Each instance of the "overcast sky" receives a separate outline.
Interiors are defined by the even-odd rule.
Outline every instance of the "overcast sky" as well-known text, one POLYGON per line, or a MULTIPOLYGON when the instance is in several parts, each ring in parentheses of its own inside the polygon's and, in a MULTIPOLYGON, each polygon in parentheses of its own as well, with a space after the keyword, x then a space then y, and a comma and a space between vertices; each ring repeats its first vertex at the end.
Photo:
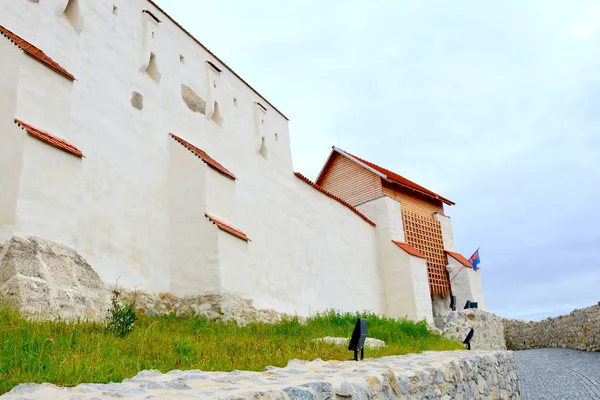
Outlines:
POLYGON ((302 1, 158 0, 159 4, 210 49, 289 117, 294 169, 315 179, 333 144, 394 171, 458 203, 445 211, 452 217, 457 249, 467 257, 481 245, 482 275, 489 310, 506 317, 539 320, 600 302, 600 101, 600 3, 596 1, 440 1, 306 0, 302 1))

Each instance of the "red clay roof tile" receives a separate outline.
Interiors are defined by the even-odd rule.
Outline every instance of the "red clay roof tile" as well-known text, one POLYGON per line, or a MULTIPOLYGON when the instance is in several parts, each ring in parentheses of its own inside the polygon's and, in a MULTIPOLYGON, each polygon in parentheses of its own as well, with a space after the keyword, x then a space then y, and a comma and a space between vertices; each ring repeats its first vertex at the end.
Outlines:
POLYGON ((312 182, 306 177, 299 172, 295 172, 296 176, 317 190, 326 195, 339 202, 348 208, 367 222, 373 226, 377 225, 357 209, 347 202, 339 197, 333 194, 312 182))
MULTIPOLYGON (((374 170, 384 175, 393 182, 417 191, 427 196, 441 201, 449 205, 455 205, 455 203, 450 200, 443 197, 421 186, 391 171, 354 155, 343 150, 339 149, 334 146, 330 159, 337 153, 345 156, 349 156, 355 159, 360 163, 362 163, 374 170)), ((317 183, 324 177, 324 173, 327 168, 323 168, 323 170, 318 178, 317 183)), ((329 163, 328 159, 327 163, 329 163)))
POLYGON ((427 257, 418 250, 408 243, 392 240, 393 243, 409 254, 418 257, 425 259, 427 257))
POLYGON ((72 81, 75 80, 74 76, 67 71, 51 58, 48 56, 41 50, 4 27, 0 24, 0 34, 12 41, 17 46, 27 54, 55 71, 68 79, 72 81))
POLYGON ((66 141, 62 139, 56 137, 44 131, 34 127, 22 121, 15 119, 15 123, 16 123, 24 129, 31 135, 61 150, 65 151, 74 155, 81 158, 85 157, 80 150, 66 141))
POLYGON ((463 265, 466 267, 471 268, 472 268, 472 266, 469 262, 464 256, 459 253, 454 252, 446 250, 445 251, 446 253, 458 261, 463 265))
POLYGON ((205 212, 205 216, 212 222, 217 225, 218 228, 243 240, 248 242, 251 241, 246 234, 242 231, 212 216, 205 212))
POLYGON ((208 166, 231 179, 235 180, 237 179, 233 173, 232 173, 202 150, 188 142, 177 136, 171 133, 170 136, 193 153, 205 162, 208 166))

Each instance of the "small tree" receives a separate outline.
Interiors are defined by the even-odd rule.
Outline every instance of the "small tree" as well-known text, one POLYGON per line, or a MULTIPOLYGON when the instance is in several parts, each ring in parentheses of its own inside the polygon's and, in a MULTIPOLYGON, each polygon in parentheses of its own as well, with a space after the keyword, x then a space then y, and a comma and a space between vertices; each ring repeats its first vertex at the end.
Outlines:
POLYGON ((118 337, 124 337, 133 331, 135 321, 137 320, 135 295, 132 301, 124 305, 123 306, 119 300, 119 292, 115 290, 111 298, 112 307, 108 310, 107 323, 107 330, 118 337))

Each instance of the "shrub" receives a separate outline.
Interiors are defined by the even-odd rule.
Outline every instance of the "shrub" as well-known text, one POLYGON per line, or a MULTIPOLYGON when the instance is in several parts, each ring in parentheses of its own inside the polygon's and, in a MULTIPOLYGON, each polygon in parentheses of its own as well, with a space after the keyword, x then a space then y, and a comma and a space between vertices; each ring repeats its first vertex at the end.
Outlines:
POLYGON ((119 292, 114 291, 111 300, 112 306, 108 311, 109 315, 107 317, 107 330, 117 337, 125 337, 133 331, 135 322, 137 320, 135 296, 132 301, 124 305, 121 304, 119 300, 119 292))

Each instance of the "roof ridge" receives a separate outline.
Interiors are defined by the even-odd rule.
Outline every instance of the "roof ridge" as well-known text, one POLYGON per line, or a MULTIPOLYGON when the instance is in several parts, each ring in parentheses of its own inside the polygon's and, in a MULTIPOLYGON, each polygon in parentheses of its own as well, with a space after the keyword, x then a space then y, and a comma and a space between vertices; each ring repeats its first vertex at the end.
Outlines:
POLYGON ((373 226, 377 225, 356 208, 346 201, 330 192, 324 189, 318 185, 314 183, 304 175, 298 172, 294 172, 295 176, 302 180, 306 183, 310 185, 317 190, 337 201, 348 208, 367 222, 373 226))
POLYGON ((444 250, 445 252, 459 262, 464 266, 469 268, 473 268, 473 267, 466 257, 465 257, 461 254, 457 252, 448 250, 444 250))
POLYGON ((420 251, 414 247, 414 246, 407 242, 403 242, 395 240, 392 239, 391 241, 403 250, 409 254, 418 257, 426 259, 427 257, 420 251))
POLYGON ((211 214, 205 213, 205 217, 210 221, 217 225, 218 228, 247 242, 251 242, 250 238, 241 230, 230 225, 220 219, 215 217, 211 214))
POLYGON ((40 49, 34 45, 3 26, 4 25, 0 25, 0 34, 8 39, 28 55, 42 63, 66 78, 72 81, 76 80, 75 77, 40 49))
POLYGON ((369 161, 355 155, 340 148, 333 146, 333 151, 339 154, 349 156, 364 164, 380 173, 385 174, 387 178, 398 184, 405 186, 423 193, 424 194, 439 200, 449 205, 455 205, 454 202, 426 188, 407 178, 388 169, 369 161))
POLYGON ((210 156, 204 151, 196 146, 190 143, 178 136, 172 133, 168 133, 172 138, 185 147, 191 152, 197 156, 205 163, 211 168, 233 180, 237 180, 236 176, 221 164, 210 156))
POLYGON ((67 141, 51 134, 46 131, 42 130, 22 121, 18 119, 15 119, 14 122, 22 128, 26 130, 29 134, 43 141, 52 146, 81 158, 85 158, 82 152, 76 147, 67 141))

